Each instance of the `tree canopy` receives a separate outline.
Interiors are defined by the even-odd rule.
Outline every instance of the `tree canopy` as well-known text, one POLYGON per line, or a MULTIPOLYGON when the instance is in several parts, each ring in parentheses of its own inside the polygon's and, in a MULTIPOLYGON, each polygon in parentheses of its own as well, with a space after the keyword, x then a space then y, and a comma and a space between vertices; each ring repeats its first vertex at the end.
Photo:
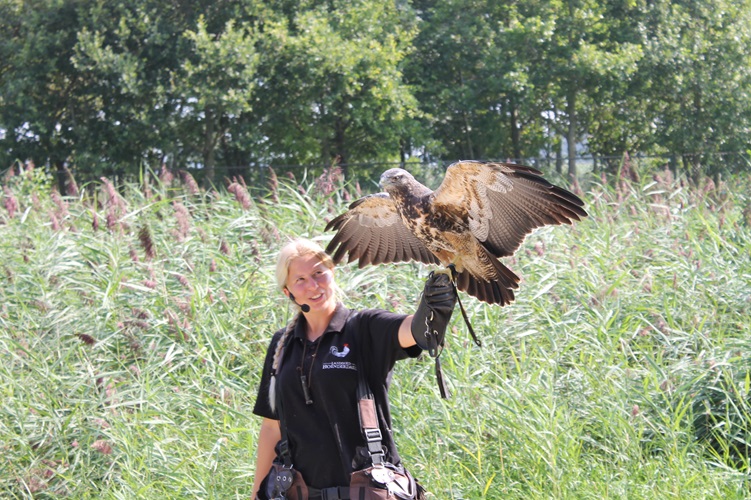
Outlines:
POLYGON ((200 2, 137 0, 125 3, 102 0, 0 0, 0 144, 0 169, 28 159, 58 169, 69 167, 85 178, 106 174, 133 174, 145 166, 183 168, 197 165, 208 183, 223 175, 243 174, 249 167, 306 164, 328 165, 417 160, 495 159, 569 156, 568 174, 577 174, 573 158, 580 153, 604 156, 632 153, 677 155, 687 169, 711 171, 745 166, 713 163, 710 154, 751 151, 751 0, 653 0, 566 0, 517 2, 508 0, 337 0, 200 2))

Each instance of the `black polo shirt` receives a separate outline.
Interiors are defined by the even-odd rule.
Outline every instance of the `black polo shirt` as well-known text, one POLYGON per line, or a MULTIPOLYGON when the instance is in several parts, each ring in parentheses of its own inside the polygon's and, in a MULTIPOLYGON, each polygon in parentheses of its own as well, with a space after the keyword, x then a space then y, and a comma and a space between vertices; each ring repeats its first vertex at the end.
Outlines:
MULTIPOLYGON (((301 317, 285 349, 276 383, 281 395, 293 465, 303 476, 307 485, 317 488, 348 485, 357 447, 364 446, 357 408, 358 360, 362 359, 367 379, 376 401, 378 417, 388 461, 396 464, 400 462, 391 431, 391 418, 387 394, 394 364, 397 360, 416 356, 421 352, 418 346, 404 350, 399 346, 398 331, 405 315, 370 309, 355 313, 339 304, 331 321, 323 335, 314 342, 308 342, 305 333, 305 318, 301 317), (307 376, 312 404, 306 404, 300 375, 307 376)), ((284 329, 274 334, 266 356, 260 387, 253 412, 262 417, 279 419, 269 405, 268 394, 273 354, 284 329)))

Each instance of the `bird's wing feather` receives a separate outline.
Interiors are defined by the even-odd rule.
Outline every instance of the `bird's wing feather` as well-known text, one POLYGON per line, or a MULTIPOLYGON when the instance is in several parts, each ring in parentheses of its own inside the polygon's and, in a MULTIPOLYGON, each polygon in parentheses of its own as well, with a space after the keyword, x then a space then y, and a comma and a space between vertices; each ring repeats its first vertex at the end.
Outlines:
POLYGON ((573 194, 546 181, 537 170, 525 166, 501 163, 462 161, 448 167, 445 178, 433 195, 433 210, 451 213, 455 217, 465 219, 472 234, 492 253, 498 257, 510 256, 518 249, 524 239, 533 229, 545 225, 568 224, 587 216, 581 200, 573 194))
POLYGON ((326 250, 337 264, 348 255, 348 263, 358 259, 358 266, 362 268, 366 265, 414 260, 428 264, 438 264, 438 260, 425 246, 403 223, 390 196, 384 192, 361 198, 352 203, 348 210, 328 223, 325 229, 337 231, 326 250))

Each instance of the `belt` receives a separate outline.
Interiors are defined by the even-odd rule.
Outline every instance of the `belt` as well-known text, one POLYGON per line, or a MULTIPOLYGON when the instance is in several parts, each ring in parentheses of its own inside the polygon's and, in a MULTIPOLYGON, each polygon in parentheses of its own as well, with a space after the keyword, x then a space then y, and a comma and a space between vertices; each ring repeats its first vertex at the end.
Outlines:
POLYGON ((349 485, 345 487, 333 487, 320 489, 308 487, 309 499, 312 500, 350 500, 350 490, 349 485))

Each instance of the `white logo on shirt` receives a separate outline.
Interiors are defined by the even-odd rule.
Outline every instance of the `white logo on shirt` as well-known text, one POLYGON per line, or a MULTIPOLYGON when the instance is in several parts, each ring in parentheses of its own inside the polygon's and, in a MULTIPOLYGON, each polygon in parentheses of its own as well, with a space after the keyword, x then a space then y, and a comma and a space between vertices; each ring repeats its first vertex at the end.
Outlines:
POLYGON ((344 344, 343 348, 340 352, 336 346, 331 346, 330 351, 331 354, 339 358, 343 358, 347 356, 350 351, 348 344, 344 344))

